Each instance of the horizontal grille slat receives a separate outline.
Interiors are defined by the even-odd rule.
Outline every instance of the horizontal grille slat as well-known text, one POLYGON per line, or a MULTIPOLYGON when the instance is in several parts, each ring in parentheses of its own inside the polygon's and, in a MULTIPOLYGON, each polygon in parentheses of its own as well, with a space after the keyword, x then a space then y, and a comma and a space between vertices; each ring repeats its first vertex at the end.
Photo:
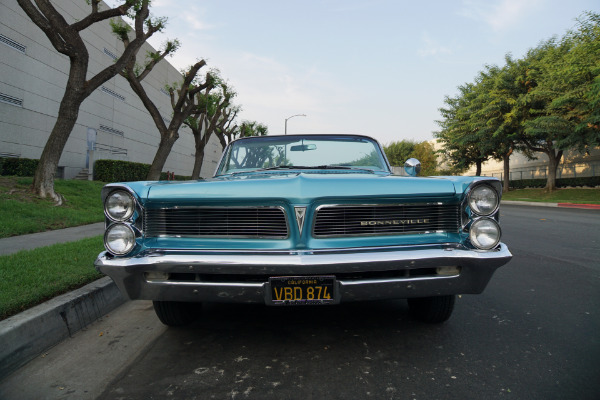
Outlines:
POLYGON ((147 237, 233 237, 282 239, 288 237, 288 230, 285 213, 282 208, 274 207, 192 207, 186 208, 145 209, 144 232, 147 237))
POLYGON ((405 205, 368 205, 354 206, 340 205, 322 206, 317 210, 313 235, 318 237, 370 236, 434 232, 458 232, 460 228, 460 205, 436 204, 419 205, 407 204, 405 205))

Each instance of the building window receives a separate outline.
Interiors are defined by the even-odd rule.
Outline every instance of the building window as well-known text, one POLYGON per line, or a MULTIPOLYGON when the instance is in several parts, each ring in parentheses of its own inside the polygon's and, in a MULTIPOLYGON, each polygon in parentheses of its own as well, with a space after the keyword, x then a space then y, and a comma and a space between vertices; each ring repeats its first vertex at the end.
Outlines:
POLYGON ((124 136, 124 132, 120 130, 115 129, 105 125, 100 124, 99 126, 99 130, 110 133, 116 135, 120 136, 124 136))
POLYGON ((115 62, 118 58, 119 57, 112 52, 106 48, 103 49, 104 53, 110 57, 111 57, 115 62))
POLYGON ((113 146, 96 143, 94 150, 102 152, 107 152, 113 155, 122 155, 127 156, 127 149, 117 147, 113 146))
POLYGON ((0 93, 0 102, 1 102, 13 105, 20 107, 22 107, 23 103, 23 100, 3 93, 0 93))
POLYGON ((1 34, 0 35, 0 42, 14 49, 23 53, 27 52, 26 51, 26 46, 23 45, 1 34))
POLYGON ((101 86, 101 90, 106 93, 122 101, 125 101, 126 98, 125 97, 110 89, 104 86, 101 86))

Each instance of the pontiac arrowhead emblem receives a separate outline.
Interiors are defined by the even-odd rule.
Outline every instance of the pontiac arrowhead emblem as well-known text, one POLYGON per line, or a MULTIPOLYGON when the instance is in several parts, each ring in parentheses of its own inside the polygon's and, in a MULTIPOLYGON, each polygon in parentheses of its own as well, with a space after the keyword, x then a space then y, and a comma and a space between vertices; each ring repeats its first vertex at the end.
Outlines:
POLYGON ((302 235, 303 228, 305 220, 306 208, 307 207, 294 207, 296 220, 299 230, 300 235, 302 235))

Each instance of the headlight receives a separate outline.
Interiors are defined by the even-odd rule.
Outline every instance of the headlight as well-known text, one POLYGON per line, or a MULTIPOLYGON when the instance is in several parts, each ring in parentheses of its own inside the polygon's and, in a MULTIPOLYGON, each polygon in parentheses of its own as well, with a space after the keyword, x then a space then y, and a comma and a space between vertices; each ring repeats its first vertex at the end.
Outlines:
POLYGON ((110 226, 106 231, 104 237, 104 243, 107 250, 111 253, 117 255, 123 255, 131 251, 134 247, 136 243, 135 238, 135 234, 132 228, 128 225, 119 223, 110 226))
POLYGON ((123 221, 129 219, 133 215, 135 207, 135 202, 132 196, 127 192, 123 190, 116 190, 107 197, 105 201, 105 212, 108 217, 116 221, 123 221))
POLYGON ((495 220, 488 218, 481 218, 473 222, 470 228, 469 236, 472 244, 479 249, 486 250, 492 249, 499 243, 501 235, 501 231, 498 224, 495 220))
POLYGON ((477 185, 469 194, 469 205, 472 211, 476 214, 486 216, 491 214, 497 209, 498 205, 498 196, 495 190, 489 186, 485 185, 477 185))

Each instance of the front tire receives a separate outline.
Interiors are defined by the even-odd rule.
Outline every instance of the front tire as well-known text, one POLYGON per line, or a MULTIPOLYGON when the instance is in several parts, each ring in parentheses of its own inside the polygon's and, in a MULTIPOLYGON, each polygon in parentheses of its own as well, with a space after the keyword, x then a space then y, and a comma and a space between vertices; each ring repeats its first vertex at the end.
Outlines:
POLYGON ((198 319, 201 308, 201 303, 181 302, 159 301, 153 301, 154 311, 162 323, 168 326, 180 326, 187 325, 198 319))
POLYGON ((445 296, 440 296, 420 298, 414 298, 408 299, 408 303, 410 312, 413 317, 424 322, 431 323, 442 323, 449 319, 453 311, 455 302, 455 295, 447 295, 445 296))

